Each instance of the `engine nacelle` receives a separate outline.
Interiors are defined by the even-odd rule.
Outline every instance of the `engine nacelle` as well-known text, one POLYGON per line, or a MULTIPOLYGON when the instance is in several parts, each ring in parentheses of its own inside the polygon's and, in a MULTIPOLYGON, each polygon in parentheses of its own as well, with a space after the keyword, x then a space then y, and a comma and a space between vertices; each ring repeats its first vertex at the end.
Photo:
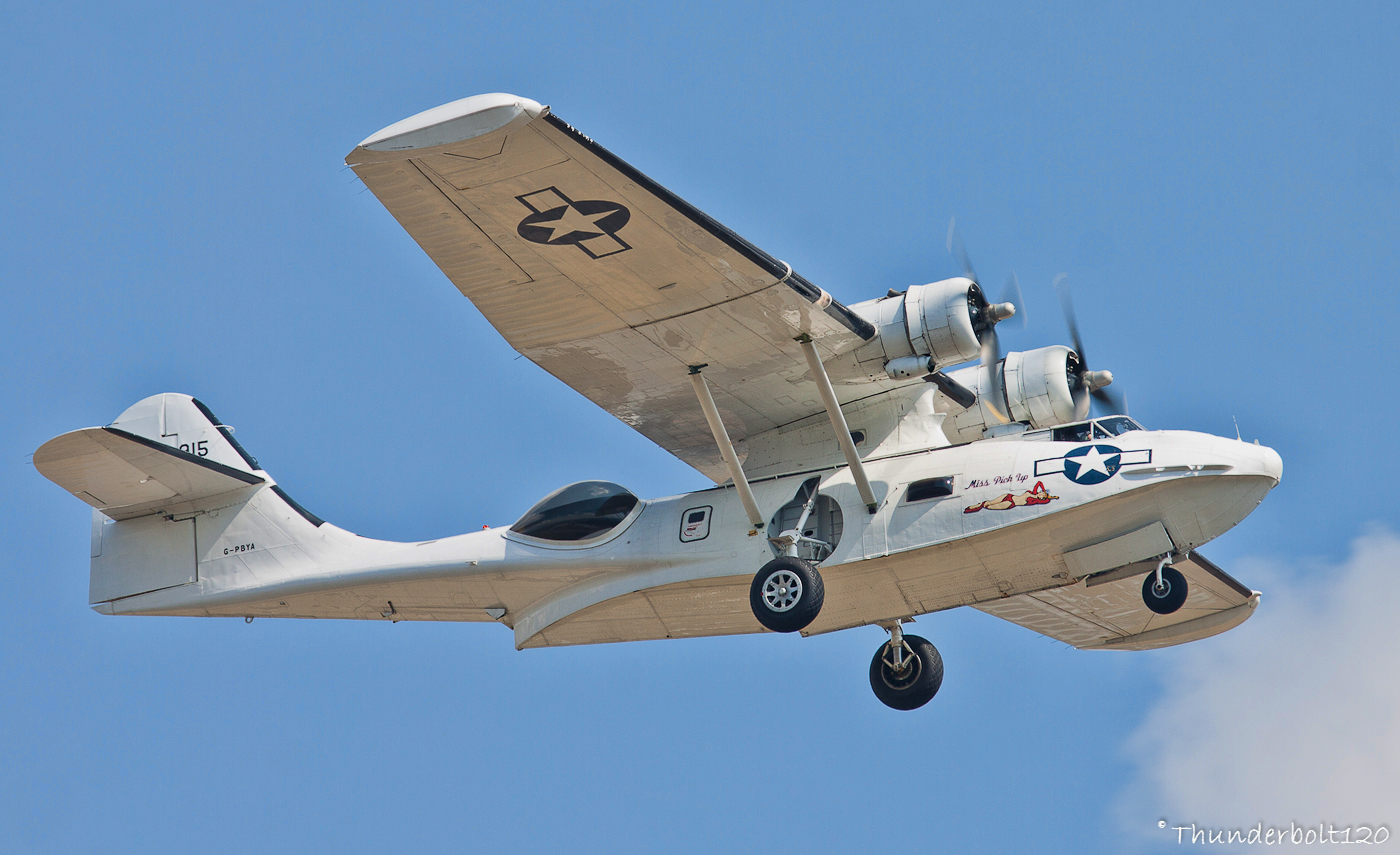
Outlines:
MULTIPOLYGON (((987 302, 979 287, 969 279, 959 277, 910 288, 902 295, 866 301, 849 307, 877 328, 877 336, 855 351, 855 358, 870 378, 886 378, 886 365, 895 360, 917 357, 930 359, 937 368, 976 359, 980 351, 979 333, 990 320, 986 318, 987 302)), ((927 373, 927 368, 921 366, 915 373, 927 373)))
POLYGON ((943 424, 945 433, 953 444, 982 439, 986 430, 1007 423, 1022 423, 1038 429, 1074 421, 1076 412, 1073 390, 1082 367, 1078 354, 1066 346, 1052 346, 1023 352, 1011 352, 993 369, 1001 375, 1001 400, 992 400, 991 395, 996 386, 990 373, 980 365, 949 373, 953 379, 977 393, 977 402, 965 410, 940 394, 937 409, 949 413, 943 424))

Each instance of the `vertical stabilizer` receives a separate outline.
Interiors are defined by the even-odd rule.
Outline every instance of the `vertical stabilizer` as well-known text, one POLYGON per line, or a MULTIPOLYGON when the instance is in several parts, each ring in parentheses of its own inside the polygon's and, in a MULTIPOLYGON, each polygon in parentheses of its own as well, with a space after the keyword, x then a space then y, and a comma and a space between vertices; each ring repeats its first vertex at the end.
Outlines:
POLYGON ((232 428, 225 425, 200 401, 190 396, 177 393, 162 393, 148 397, 128 408, 107 428, 140 436, 207 460, 247 472, 260 472, 261 468, 256 459, 247 453, 234 437, 232 428))
POLYGON ((236 586, 309 572, 329 544, 348 536, 306 511, 280 489, 205 405, 186 394, 162 393, 137 402, 108 426, 82 429, 54 438, 35 451, 34 465, 44 475, 94 508, 90 602, 97 605, 187 586, 236 586))

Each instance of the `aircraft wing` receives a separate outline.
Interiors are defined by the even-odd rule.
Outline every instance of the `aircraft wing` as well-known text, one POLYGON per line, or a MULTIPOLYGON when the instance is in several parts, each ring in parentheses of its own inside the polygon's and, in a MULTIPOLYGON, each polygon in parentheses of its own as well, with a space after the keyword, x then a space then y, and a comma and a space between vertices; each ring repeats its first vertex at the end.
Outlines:
POLYGON ((1141 562, 1086 578, 1075 585, 1023 594, 974 605, 980 610, 1081 649, 1147 650, 1184 643, 1224 632, 1252 616, 1260 597, 1196 552, 1172 565, 1188 579, 1189 595, 1181 610, 1169 615, 1156 615, 1144 605, 1141 592, 1145 572, 1155 571, 1156 561, 1141 562))
MULTIPOLYGON (((809 334, 825 357, 848 352, 876 334, 871 325, 779 261, 716 222, 562 121, 535 101, 499 94, 470 97, 411 117, 368 138, 346 157, 348 163, 397 220, 516 350, 673 454, 719 482, 728 477, 687 376, 690 366, 702 365, 732 438, 736 441, 823 410, 795 337, 809 334)), ((878 392, 867 385, 843 387, 842 401, 878 392)))

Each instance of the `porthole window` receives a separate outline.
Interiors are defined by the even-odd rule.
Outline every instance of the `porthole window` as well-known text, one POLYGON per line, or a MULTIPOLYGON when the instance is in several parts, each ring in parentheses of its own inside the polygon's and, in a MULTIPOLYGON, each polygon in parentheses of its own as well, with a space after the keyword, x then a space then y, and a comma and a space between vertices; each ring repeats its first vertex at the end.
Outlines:
POLYGON ((712 506, 703 506, 686 510, 682 517, 679 535, 680 542, 690 542, 704 540, 710 532, 711 515, 713 510, 712 506))
POLYGON ((909 485, 906 496, 906 502, 914 502, 953 495, 954 479, 952 475, 913 482, 909 485))
POLYGON ((601 537, 624 521, 638 504, 638 498, 619 485, 604 481, 584 481, 563 487, 547 496, 528 511, 510 530, 518 534, 550 541, 575 542, 601 537))

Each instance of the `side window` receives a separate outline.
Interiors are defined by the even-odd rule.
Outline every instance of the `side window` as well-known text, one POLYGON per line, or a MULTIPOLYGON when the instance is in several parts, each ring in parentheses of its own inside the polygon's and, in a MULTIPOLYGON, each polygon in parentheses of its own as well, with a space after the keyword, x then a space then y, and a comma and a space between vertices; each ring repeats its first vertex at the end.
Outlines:
POLYGON ((712 509, 710 505, 686 510, 682 515, 679 539, 683 542, 691 542, 705 539, 709 534, 712 509))
POLYGON ((906 496, 906 502, 915 502, 935 498, 950 496, 953 492, 954 480, 952 476, 942 477, 922 480, 911 483, 908 488, 906 496))

